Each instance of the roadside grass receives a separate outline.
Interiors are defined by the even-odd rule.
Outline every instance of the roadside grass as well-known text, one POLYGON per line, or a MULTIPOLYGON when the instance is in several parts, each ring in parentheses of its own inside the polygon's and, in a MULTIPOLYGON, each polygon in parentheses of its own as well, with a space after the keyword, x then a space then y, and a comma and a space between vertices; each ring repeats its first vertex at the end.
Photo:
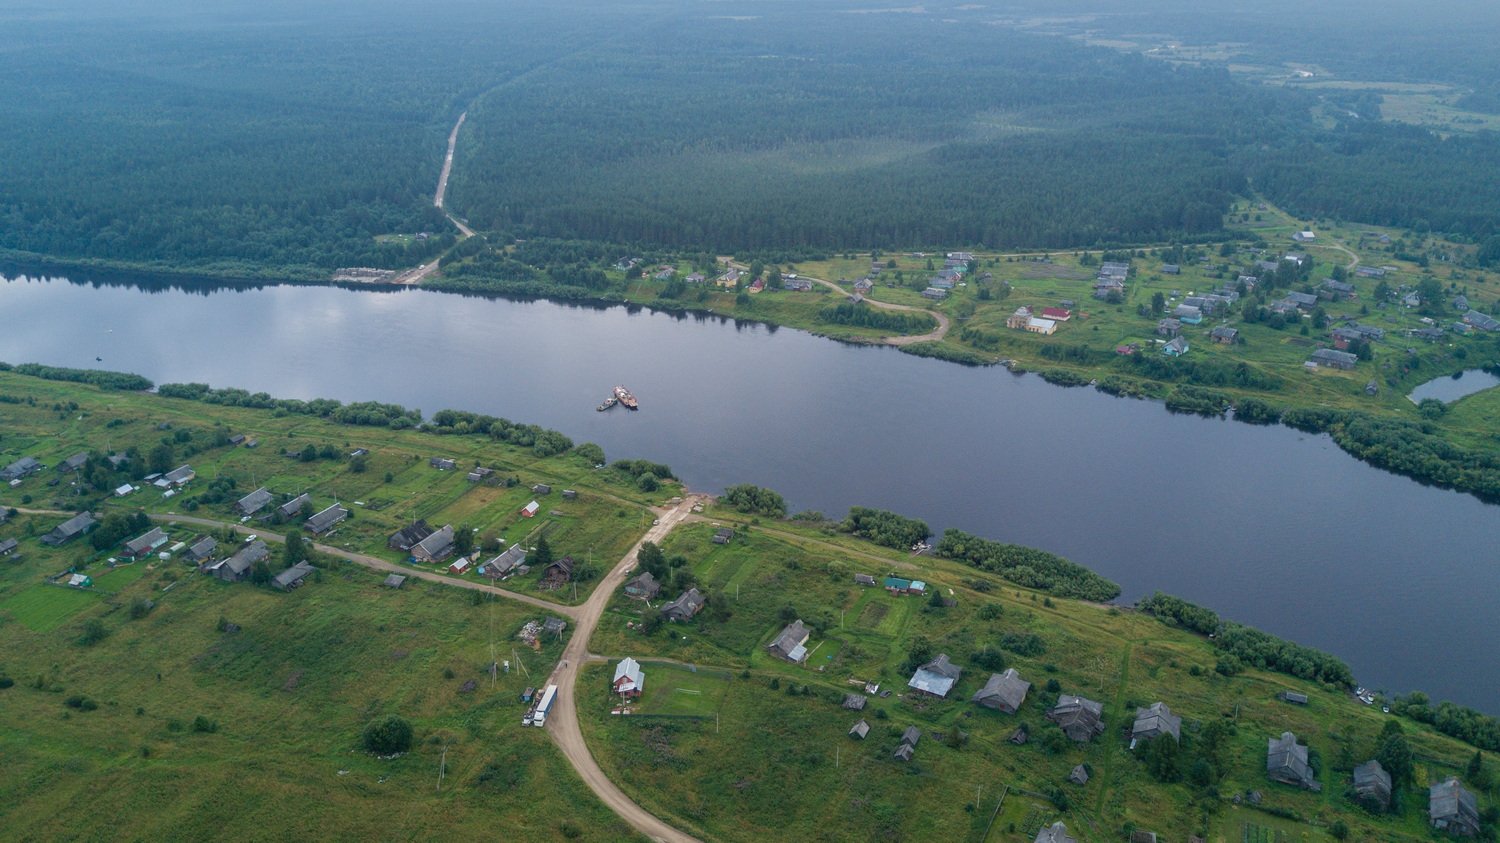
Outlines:
POLYGON ((150 596, 158 607, 137 621, 96 601, 83 617, 100 619, 110 634, 92 647, 79 646, 73 624, 38 633, 17 624, 0 625, 0 670, 18 681, 0 694, 0 741, 8 761, 0 767, 0 803, 9 836, 34 839, 99 838, 126 828, 143 838, 262 838, 273 827, 278 837, 327 836, 368 838, 470 835, 492 831, 499 811, 511 839, 561 840, 561 822, 568 819, 585 840, 639 839, 579 782, 542 730, 521 727, 520 690, 536 683, 561 653, 562 642, 548 642, 536 653, 514 640, 520 624, 539 613, 497 600, 476 605, 458 589, 417 583, 398 591, 382 588, 379 573, 344 565, 287 594, 191 576, 164 593, 168 570, 148 571, 118 597, 150 596), (358 734, 366 723, 392 713, 408 718, 416 729, 414 750, 394 760, 378 760, 358 750, 358 734), (513 664, 510 672, 488 675, 492 625, 497 653, 513 664), (75 710, 63 702, 74 694, 97 702, 97 710, 75 710), (88 811, 57 810, 67 803, 89 804, 88 811), (210 732, 193 728, 200 715, 210 732))
MULTIPOLYGON (((1014 788, 988 840, 1032 840, 1037 829, 1020 826, 1061 817, 1080 840, 1108 840, 1127 821, 1175 839, 1229 829, 1230 817, 1264 816, 1295 830, 1294 840, 1324 839, 1323 825, 1340 816, 1367 839, 1421 838, 1424 814, 1417 805, 1398 818, 1375 819, 1356 811, 1342 794, 1350 769, 1371 757, 1386 716, 1340 692, 1257 669, 1226 678, 1213 670, 1219 658, 1208 641, 1138 613, 1041 595, 942 559, 907 557, 919 576, 958 601, 952 608, 932 608, 924 598, 853 585, 853 572, 883 575, 901 554, 791 521, 743 527, 728 547, 711 545, 714 522, 685 524, 668 539, 664 551, 687 555, 695 570, 721 571, 731 558, 748 577, 729 598, 727 619, 704 613, 688 624, 668 624, 652 638, 624 627, 644 609, 640 602, 616 597, 596 632, 592 649, 614 657, 667 658, 728 672, 717 722, 609 716, 608 669, 601 664, 584 680, 598 701, 581 707, 586 736, 605 771, 643 805, 714 837, 735 841, 810 835, 852 840, 897 835, 912 839, 980 839, 1002 785, 1014 788), (1165 700, 1182 719, 1188 737, 1220 718, 1234 725, 1226 774, 1212 799, 1188 784, 1163 785, 1152 779, 1123 736, 1137 708, 1165 700), (1266 740, 1284 731, 1293 731, 1321 758, 1323 793, 1313 794, 1271 783, 1264 776, 1266 740), (1062 692, 1102 701, 1107 730, 1096 742, 1047 750, 1045 713, 1062 692), (919 636, 965 669, 946 700, 909 698, 902 663, 919 636), (973 663, 987 647, 1034 685, 1018 715, 1001 714, 967 702, 992 672, 973 663), (807 665, 793 665, 770 656, 763 648, 791 614, 814 626, 807 665), (925 734, 910 765, 890 759, 897 735, 910 724, 925 734), (861 713, 839 706, 856 679, 895 693, 871 698, 861 713), (1231 796, 1261 790, 1266 808, 1304 817, 1300 823, 1232 806, 1231 796), (1042 793, 1062 788, 1073 807, 1064 813, 1015 789, 1042 793), (1065 783, 1068 772, 1080 762, 1090 765, 1093 777, 1084 787, 1065 783), (1281 689, 1309 694, 1309 707, 1290 706, 1275 699, 1281 689), (874 727, 867 741, 853 741, 845 733, 861 717, 874 727), (961 750, 934 738, 956 729, 970 736, 961 750), (1005 740, 1023 722, 1033 738, 1020 748, 1005 740), (1005 645, 1035 635, 1041 646, 1022 654, 1005 645), (965 582, 989 582, 988 593, 975 592, 965 582), (762 814, 775 804, 775 825, 762 814)), ((1412 722, 1402 723, 1423 764, 1418 781, 1433 780, 1465 763, 1473 750, 1412 722)), ((678 674, 650 666, 641 711, 679 711, 678 674)))

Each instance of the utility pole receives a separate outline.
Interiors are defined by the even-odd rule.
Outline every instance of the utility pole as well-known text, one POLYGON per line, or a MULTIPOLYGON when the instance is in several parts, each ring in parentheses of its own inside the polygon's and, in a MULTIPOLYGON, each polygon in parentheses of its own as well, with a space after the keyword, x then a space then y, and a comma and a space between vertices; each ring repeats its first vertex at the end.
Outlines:
POLYGON ((447 746, 444 745, 440 762, 440 770, 436 789, 440 791, 445 772, 447 746))

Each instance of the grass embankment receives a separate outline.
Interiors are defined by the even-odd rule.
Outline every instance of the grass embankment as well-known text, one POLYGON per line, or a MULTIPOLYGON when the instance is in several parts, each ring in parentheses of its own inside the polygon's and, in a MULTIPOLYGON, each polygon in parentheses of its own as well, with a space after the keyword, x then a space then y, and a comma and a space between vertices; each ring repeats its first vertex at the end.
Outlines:
POLYGON ((580 701, 585 730, 604 770, 641 804, 716 839, 875 839, 1032 840, 1039 825, 1061 818, 1081 841, 1115 840, 1126 823, 1178 840, 1199 832, 1215 843, 1239 842, 1246 822, 1311 840, 1328 839, 1326 825, 1342 818, 1358 840, 1430 839, 1425 829, 1426 783, 1460 771, 1473 749, 1408 721, 1403 724, 1419 758, 1417 783, 1402 817, 1380 819, 1361 812, 1343 794, 1351 768, 1373 756, 1381 728, 1392 718, 1338 690, 1255 669, 1226 678, 1213 670, 1221 656, 1206 639, 1142 614, 1040 594, 945 560, 912 556, 814 527, 781 522, 746 528, 727 546, 713 544, 714 523, 687 524, 667 539, 664 554, 683 557, 700 590, 726 597, 726 608, 647 636, 625 624, 639 620, 642 603, 617 595, 596 632, 591 649, 615 659, 631 655, 644 663, 646 692, 631 717, 614 716, 607 688, 613 664, 590 666, 580 701), (1158 783, 1123 736, 1138 706, 1164 700, 1182 718, 1186 741, 1201 745, 1208 729, 1224 729, 1221 769, 1209 786, 1158 783), (1320 758, 1322 793, 1314 794, 1271 782, 1264 777, 1266 740, 1289 729, 1320 758), (907 652, 924 640, 965 669, 947 701, 906 699, 907 652), (1061 691, 1103 702, 1108 730, 1086 746, 1048 739, 1057 729, 1042 717, 1061 691), (988 649, 1034 685, 1018 715, 1001 714, 967 702, 993 671, 976 663, 988 649), (764 646, 794 617, 814 626, 805 667, 772 658, 764 646), (891 574, 922 579, 957 605, 935 608, 927 598, 856 585, 854 573, 891 574), (891 697, 873 697, 862 713, 840 708, 845 692, 864 692, 852 679, 879 684, 891 697), (911 763, 891 759, 902 731, 912 725, 924 732, 911 763), (1309 707, 1291 706, 1275 699, 1281 689, 1309 694, 1309 707), (1068 784, 1065 777, 1078 764, 1088 764, 1093 776, 1085 786, 1068 784), (866 741, 852 740, 846 732, 861 717, 873 726, 866 741), (1260 809, 1231 801, 1251 790, 1264 795, 1260 809), (1005 741, 1022 722, 1031 728, 1027 745, 1005 741), (958 731, 969 736, 960 749, 942 739, 958 731), (990 826, 997 799, 1008 785, 1004 807, 990 826), (1048 797, 1065 792, 1067 811, 1048 797))

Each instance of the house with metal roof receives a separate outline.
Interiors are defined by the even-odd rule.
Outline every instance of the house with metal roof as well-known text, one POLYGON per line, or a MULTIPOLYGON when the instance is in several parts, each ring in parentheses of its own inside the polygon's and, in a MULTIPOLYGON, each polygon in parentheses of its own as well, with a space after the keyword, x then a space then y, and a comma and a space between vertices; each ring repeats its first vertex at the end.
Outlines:
POLYGON ((1433 828, 1464 836, 1477 836, 1480 830, 1479 814, 1475 795, 1464 787, 1456 777, 1450 777, 1443 781, 1430 785, 1429 818, 1433 828))
POLYGON ((263 485, 237 501, 233 507, 234 514, 244 516, 251 516, 274 500, 274 496, 263 485))
POLYGON ((1383 813, 1389 810, 1392 792, 1392 781, 1388 772, 1384 770, 1378 760, 1372 760, 1354 768, 1352 776, 1354 793, 1357 799, 1376 812, 1383 813))
POLYGON ((644 674, 638 662, 632 658, 627 657, 618 662, 611 684, 611 691, 626 698, 636 698, 643 692, 644 674))
POLYGON ((1173 317, 1183 323, 1192 324, 1198 324, 1202 322, 1203 316, 1202 310, 1197 306, 1186 304, 1182 304, 1177 306, 1173 312, 1173 317))
POLYGON ((1480 330, 1488 332, 1500 331, 1500 322, 1489 316, 1474 310, 1468 310, 1462 318, 1462 321, 1480 330))
POLYGON ((706 603, 706 598, 694 587, 685 592, 676 599, 665 604, 661 608, 661 614, 669 620, 674 621, 687 621, 694 617, 706 603))
POLYGON ((805 643, 809 639, 811 630, 799 619, 787 625, 767 647, 774 656, 796 663, 801 661, 806 655, 805 643))
POLYGON ((419 562, 439 562, 451 556, 454 551, 455 532, 451 524, 444 527, 434 532, 425 539, 413 546, 411 550, 412 558, 419 562))
POLYGON ((935 659, 918 668, 908 683, 908 686, 920 692, 939 697, 946 697, 961 676, 963 668, 951 662, 946 654, 939 654, 935 659))
POLYGON ((42 544, 55 547, 60 546, 90 531, 97 523, 90 512, 82 512, 67 520, 40 538, 42 544))
POLYGON ((1162 702, 1156 702, 1147 707, 1137 709, 1136 717, 1131 730, 1132 741, 1147 740, 1164 735, 1168 735, 1180 742, 1181 717, 1172 714, 1168 706, 1162 702))
POLYGON ((306 561, 300 561, 293 566, 276 575, 271 582, 272 587, 280 591, 285 591, 300 586, 305 578, 315 569, 306 561))
POLYGON ((1010 714, 1015 714, 1023 703, 1032 684, 1021 679, 1014 668, 1009 668, 1002 673, 992 674, 986 684, 971 697, 971 701, 979 705, 1010 714))
POLYGON ((349 517, 350 511, 339 504, 335 504, 317 513, 308 519, 304 525, 314 535, 322 534, 349 517))
POLYGON ((1267 776, 1273 780, 1316 792, 1321 790, 1321 785, 1316 781, 1308 762, 1308 748, 1297 743, 1295 735, 1289 731, 1283 733, 1280 737, 1268 739, 1267 776))
POLYGON ((1085 743, 1103 733, 1105 729, 1102 719, 1102 703, 1077 696, 1064 694, 1060 696, 1057 705, 1048 711, 1045 717, 1059 726, 1070 739, 1080 743, 1085 743))

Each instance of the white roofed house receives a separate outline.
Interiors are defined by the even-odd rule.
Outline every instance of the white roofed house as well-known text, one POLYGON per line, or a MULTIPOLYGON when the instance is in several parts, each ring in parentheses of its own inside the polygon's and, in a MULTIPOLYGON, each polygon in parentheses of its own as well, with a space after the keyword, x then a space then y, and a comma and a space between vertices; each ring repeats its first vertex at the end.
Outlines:
POLYGON ((935 659, 918 668, 908 683, 908 686, 919 692, 942 698, 948 694, 961 676, 962 668, 951 662, 946 654, 939 654, 935 659))
POLYGON ((627 657, 618 663, 612 682, 612 691, 626 698, 632 698, 639 697, 643 689, 644 679, 644 674, 639 664, 633 658, 627 657))

